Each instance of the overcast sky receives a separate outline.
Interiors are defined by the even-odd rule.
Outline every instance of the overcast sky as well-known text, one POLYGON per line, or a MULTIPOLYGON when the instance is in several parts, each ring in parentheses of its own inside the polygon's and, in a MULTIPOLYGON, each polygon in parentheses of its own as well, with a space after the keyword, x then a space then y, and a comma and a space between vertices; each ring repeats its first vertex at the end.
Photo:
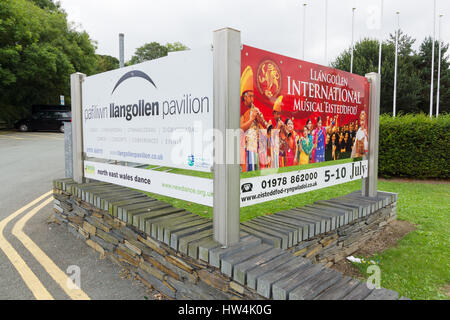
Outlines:
MULTIPOLYGON (((156 41, 162 44, 179 41, 191 48, 203 47, 212 44, 212 31, 225 27, 230 27, 240 30, 242 43, 289 56, 301 58, 302 47, 303 3, 307 3, 305 60, 321 64, 325 64, 325 0, 159 0, 60 0, 62 6, 68 14, 69 21, 76 23, 79 29, 86 30, 92 39, 98 42, 97 53, 118 57, 118 33, 125 33, 125 60, 129 60, 137 47, 149 42, 156 41)), ((379 38, 380 32, 380 8, 381 0, 328 0, 328 62, 332 61, 341 51, 351 46, 351 24, 352 8, 356 6, 355 17, 355 41, 365 37, 379 38)), ((433 0, 384 0, 384 6, 382 24, 382 35, 384 39, 397 28, 396 11, 400 11, 400 26, 403 31, 417 39, 415 49, 423 39, 433 33, 433 0)), ((444 42, 450 42, 450 0, 437 0, 436 16, 443 13, 441 35, 444 42)), ((436 18, 436 38, 438 35, 438 18, 436 18)))

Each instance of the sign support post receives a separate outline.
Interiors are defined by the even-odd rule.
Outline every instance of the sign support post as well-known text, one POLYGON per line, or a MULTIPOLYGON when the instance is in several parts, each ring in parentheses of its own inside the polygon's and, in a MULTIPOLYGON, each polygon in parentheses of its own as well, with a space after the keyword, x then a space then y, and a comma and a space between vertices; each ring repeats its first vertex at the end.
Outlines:
POLYGON ((71 102, 72 124, 72 145, 73 167, 73 180, 77 183, 84 183, 83 151, 83 146, 82 105, 82 83, 86 75, 81 73, 77 73, 71 74, 71 102))
POLYGON ((213 99, 214 111, 213 120, 215 135, 214 162, 213 166, 214 176, 213 216, 214 240, 225 246, 229 246, 239 241, 240 205, 240 192, 239 188, 240 182, 240 164, 235 160, 240 158, 236 153, 235 141, 234 136, 228 132, 237 133, 240 129, 240 88, 241 56, 240 31, 228 28, 213 31, 213 99))
POLYGON ((68 178, 72 178, 73 176, 73 166, 72 139, 72 123, 70 122, 64 122, 64 135, 65 157, 65 177, 68 178))
POLYGON ((368 177, 362 180, 362 195, 369 197, 376 197, 377 193, 378 171, 378 159, 379 137, 379 125, 380 105, 381 83, 381 75, 377 73, 370 73, 365 75, 370 84, 369 113, 368 129, 369 141, 369 148, 367 157, 368 159, 368 177))

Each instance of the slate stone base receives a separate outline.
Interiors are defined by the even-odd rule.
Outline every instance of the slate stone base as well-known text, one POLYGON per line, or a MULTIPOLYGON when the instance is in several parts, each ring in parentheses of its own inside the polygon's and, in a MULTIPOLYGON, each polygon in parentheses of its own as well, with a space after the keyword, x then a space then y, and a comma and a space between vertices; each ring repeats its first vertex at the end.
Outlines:
POLYGON ((98 252, 102 258, 106 258, 126 269, 135 276, 145 285, 158 291, 168 299, 211 300, 250 299, 254 300, 265 299, 252 290, 241 285, 222 275, 220 271, 200 260, 191 258, 176 251, 164 243, 148 237, 145 233, 130 225, 112 216, 106 211, 98 208, 65 191, 53 188, 55 217, 60 225, 65 225, 74 236, 83 241, 94 250, 98 252))
POLYGON ((294 300, 313 299, 398 299, 398 292, 385 289, 368 289, 366 284, 327 267, 353 253, 373 237, 390 221, 395 219, 397 195, 380 191, 374 198, 362 197, 359 191, 342 197, 323 201, 318 201, 312 205, 280 212, 266 217, 260 217, 241 224, 241 241, 233 246, 224 247, 213 239, 212 221, 147 196, 135 190, 102 182, 79 184, 70 179, 54 180, 54 210, 57 221, 94 250, 126 269, 146 285, 155 289, 169 299, 207 300, 286 299, 294 300))
POLYGON ((305 257, 316 263, 320 263, 328 267, 352 254, 369 242, 383 230, 389 222, 396 220, 396 210, 397 202, 394 202, 374 212, 367 216, 358 219, 348 224, 330 232, 320 234, 309 240, 302 242, 298 245, 289 249, 294 255, 305 257))

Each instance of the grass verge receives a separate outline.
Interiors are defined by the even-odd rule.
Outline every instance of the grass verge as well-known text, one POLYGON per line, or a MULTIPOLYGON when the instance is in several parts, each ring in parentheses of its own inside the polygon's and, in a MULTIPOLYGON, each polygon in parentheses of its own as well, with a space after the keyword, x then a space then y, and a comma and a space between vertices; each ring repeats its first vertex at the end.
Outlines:
MULTIPOLYGON (((443 288, 450 283, 450 215, 449 211, 450 195, 449 184, 440 184, 380 181, 379 190, 400 193, 397 205, 397 219, 408 221, 416 225, 417 229, 403 237, 396 246, 367 258, 375 261, 379 260, 381 272, 381 286, 397 291, 403 296, 413 299, 450 299, 447 291, 445 295, 443 288)), ((354 264, 365 277, 369 276, 366 272, 368 265, 362 264, 354 264)))

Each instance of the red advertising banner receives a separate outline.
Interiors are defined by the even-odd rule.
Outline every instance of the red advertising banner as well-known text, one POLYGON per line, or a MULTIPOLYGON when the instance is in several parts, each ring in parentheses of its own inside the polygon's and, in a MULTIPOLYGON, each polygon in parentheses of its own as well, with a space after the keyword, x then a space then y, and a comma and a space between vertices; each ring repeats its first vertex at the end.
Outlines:
POLYGON ((366 78, 358 75, 292 58, 244 45, 241 51, 241 117, 240 124, 243 131, 241 138, 241 165, 244 172, 272 168, 287 167, 363 156, 368 150, 368 133, 369 83, 366 78))

